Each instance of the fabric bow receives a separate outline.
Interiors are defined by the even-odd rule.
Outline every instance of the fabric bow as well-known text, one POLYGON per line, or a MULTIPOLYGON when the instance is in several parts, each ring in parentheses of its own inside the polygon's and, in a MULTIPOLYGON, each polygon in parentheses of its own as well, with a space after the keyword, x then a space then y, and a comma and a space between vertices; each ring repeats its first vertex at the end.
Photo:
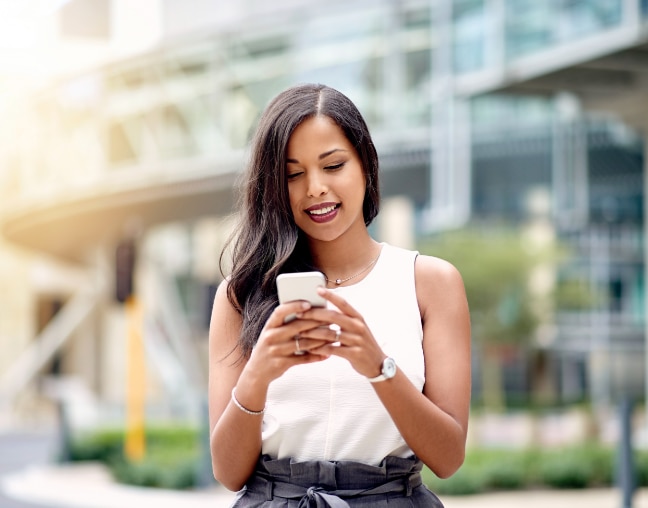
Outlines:
POLYGON ((298 508, 349 508, 349 504, 337 496, 326 491, 320 487, 309 487, 307 490, 305 495, 299 500, 298 508))

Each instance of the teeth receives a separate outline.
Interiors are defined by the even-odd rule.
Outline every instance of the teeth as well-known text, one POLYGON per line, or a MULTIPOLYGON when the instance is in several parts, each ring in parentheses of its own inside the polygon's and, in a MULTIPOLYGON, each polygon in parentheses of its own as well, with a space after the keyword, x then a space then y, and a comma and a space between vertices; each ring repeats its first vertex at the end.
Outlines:
POLYGON ((311 210, 307 213, 314 215, 323 215, 329 213, 335 209, 335 205, 319 209, 311 210))

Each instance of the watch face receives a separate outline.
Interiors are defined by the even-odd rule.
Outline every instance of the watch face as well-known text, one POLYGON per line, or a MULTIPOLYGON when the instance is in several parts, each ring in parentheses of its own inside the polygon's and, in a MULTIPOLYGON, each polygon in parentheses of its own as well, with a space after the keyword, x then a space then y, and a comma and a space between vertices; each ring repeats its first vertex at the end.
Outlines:
POLYGON ((383 363, 382 370, 382 374, 387 378, 391 378, 395 376, 396 370, 396 364, 394 359, 390 358, 386 358, 383 363))

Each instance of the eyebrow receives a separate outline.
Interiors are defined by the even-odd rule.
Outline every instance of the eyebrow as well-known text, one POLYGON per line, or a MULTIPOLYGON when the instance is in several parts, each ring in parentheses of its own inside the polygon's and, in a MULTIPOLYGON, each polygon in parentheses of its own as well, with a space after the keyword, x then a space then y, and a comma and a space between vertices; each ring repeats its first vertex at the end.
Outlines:
MULTIPOLYGON (((321 160, 336 152, 341 151, 345 152, 348 151, 340 148, 335 148, 333 149, 323 153, 318 156, 318 159, 321 160)), ((288 163, 299 163, 299 161, 295 159, 287 158, 286 161, 288 163)))

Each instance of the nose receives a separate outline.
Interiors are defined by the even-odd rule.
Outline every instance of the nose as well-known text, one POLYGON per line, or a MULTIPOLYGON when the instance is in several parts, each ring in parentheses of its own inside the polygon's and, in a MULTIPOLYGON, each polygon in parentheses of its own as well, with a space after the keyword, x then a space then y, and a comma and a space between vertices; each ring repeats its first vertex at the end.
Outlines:
POLYGON ((307 193, 308 197, 317 197, 325 195, 328 191, 328 187, 326 183, 325 179, 322 174, 316 171, 310 171, 307 176, 308 182, 307 193))

